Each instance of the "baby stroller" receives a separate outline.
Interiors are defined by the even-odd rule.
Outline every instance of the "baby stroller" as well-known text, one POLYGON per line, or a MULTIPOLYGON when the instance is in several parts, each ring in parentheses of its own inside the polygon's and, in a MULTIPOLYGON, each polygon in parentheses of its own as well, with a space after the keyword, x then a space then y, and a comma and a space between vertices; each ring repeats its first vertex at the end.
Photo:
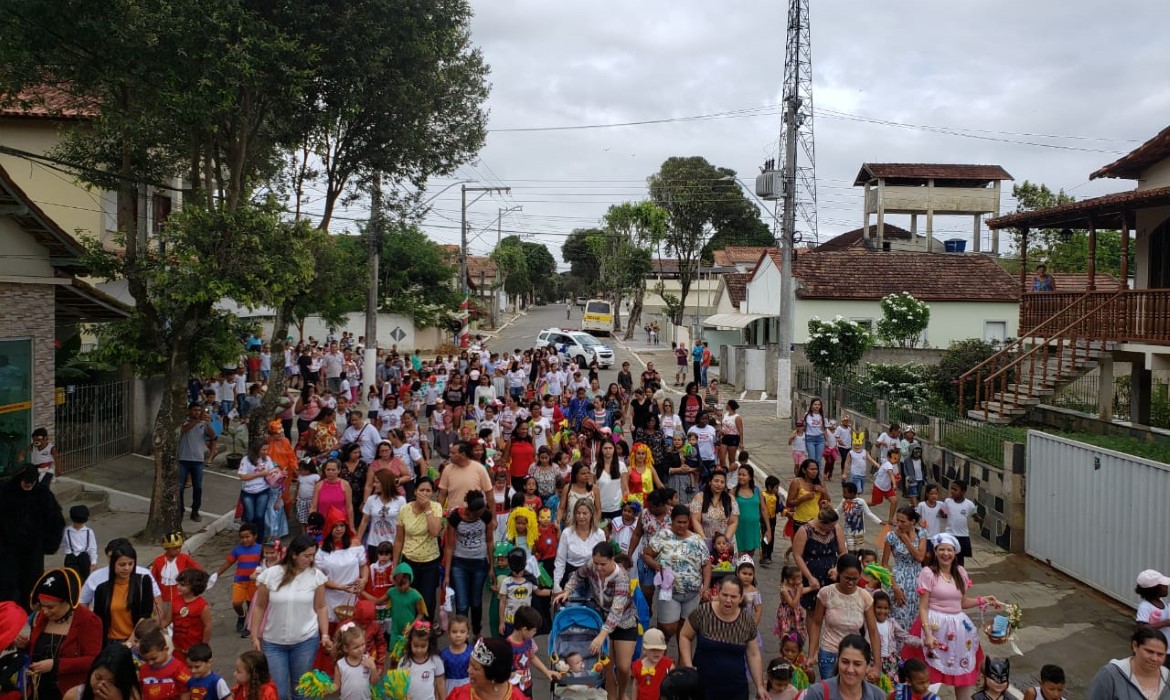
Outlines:
MULTIPOLYGON (((552 682, 552 693, 554 697, 581 700, 605 699, 605 670, 594 670, 600 656, 591 654, 589 648, 592 641, 601 631, 604 620, 596 609, 585 601, 571 598, 569 602, 554 614, 548 641, 548 654, 555 667, 571 653, 580 653, 584 659, 585 671, 579 674, 563 676, 561 680, 552 682)), ((608 659, 609 645, 607 640, 601 648, 601 657, 608 659)))

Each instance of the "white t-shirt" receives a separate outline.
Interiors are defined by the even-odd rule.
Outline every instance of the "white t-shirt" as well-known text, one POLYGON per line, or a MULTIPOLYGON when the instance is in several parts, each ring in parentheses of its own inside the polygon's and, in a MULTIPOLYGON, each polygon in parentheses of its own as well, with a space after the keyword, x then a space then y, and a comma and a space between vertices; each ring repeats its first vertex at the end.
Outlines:
POLYGON ((882 463, 878 469, 874 479, 874 488, 884 492, 893 489, 894 483, 893 477, 897 472, 897 467, 887 461, 882 463))
POLYGON ((932 537, 942 532, 941 513, 943 506, 942 502, 938 502, 932 507, 928 505, 925 501, 921 501, 917 506, 917 511, 920 518, 920 526, 926 530, 928 536, 932 537))
POLYGON ((548 385, 547 389, 547 393, 553 396, 561 396, 563 386, 561 373, 550 371, 545 375, 545 379, 548 385))
POLYGON ((897 445, 898 441, 887 433, 885 431, 879 435, 877 442, 879 449, 879 458, 881 462, 885 461, 890 448, 897 445))
POLYGON ((834 437, 839 448, 840 447, 851 448, 852 432, 850 428, 846 426, 838 426, 834 431, 834 437))
POLYGON ((819 437, 823 435, 825 424, 825 420, 823 414, 810 414, 806 415, 804 419, 805 423, 805 434, 809 437, 819 437))
POLYGON ((681 430, 682 425, 681 420, 676 414, 660 415, 660 426, 663 433, 667 440, 672 439, 676 430, 681 430))
POLYGON ((373 494, 363 504, 362 513, 370 519, 367 531, 367 546, 376 547, 383 542, 394 542, 399 511, 407 504, 403 496, 398 496, 386 504, 379 495, 373 494))
MULTIPOLYGON (((621 510, 622 495, 621 490, 621 478, 613 479, 607 467, 596 480, 600 496, 600 510, 604 513, 609 513, 621 510)), ((628 472, 628 466, 619 459, 619 473, 624 474, 628 472)))
POLYGON ((551 420, 543 416, 533 421, 530 432, 533 436, 533 442, 535 450, 537 450, 548 445, 548 434, 551 424, 551 420))
POLYGON ((297 496, 298 500, 302 500, 311 501, 315 486, 321 478, 319 474, 300 474, 297 479, 298 489, 297 496))
MULTIPOLYGON (((1167 608, 1165 601, 1162 601, 1163 607, 1159 608, 1150 602, 1143 599, 1137 608, 1136 617, 1136 622, 1148 623, 1152 624, 1162 622, 1170 618, 1170 608, 1167 608)), ((1159 630, 1170 644, 1170 627, 1162 627, 1159 630)))
POLYGON ((698 439, 698 455, 701 460, 711 461, 716 459, 715 453, 716 429, 709 425, 704 428, 694 425, 688 431, 688 435, 695 434, 698 439))
POLYGON ((442 698, 436 699, 435 692, 435 678, 445 675, 443 662, 438 655, 432 655, 424 662, 420 663, 416 662, 409 656, 400 663, 399 668, 409 670, 411 679, 408 694, 408 700, 443 700, 442 698))
POLYGON ((946 498, 944 508, 947 521, 946 532, 957 537, 969 537, 968 518, 977 511, 975 503, 969 499, 964 499, 962 503, 956 503, 952 498, 946 498))
POLYGON ((868 475, 867 458, 867 453, 862 449, 851 449, 847 455, 851 476, 858 476, 863 478, 868 475))
POLYGON ((920 459, 916 460, 911 459, 910 462, 910 472, 909 477, 914 481, 922 481, 924 478, 924 469, 923 460, 920 459))
MULTIPOLYGON (((266 457, 262 458, 259 464, 254 464, 248 457, 244 457, 241 462, 237 472, 241 476, 248 475, 258 471, 267 470, 274 468, 274 464, 270 458, 266 457)), ((246 493, 255 494, 261 493, 269 489, 269 486, 266 479, 262 477, 259 477, 246 480, 241 480, 241 490, 246 493)))

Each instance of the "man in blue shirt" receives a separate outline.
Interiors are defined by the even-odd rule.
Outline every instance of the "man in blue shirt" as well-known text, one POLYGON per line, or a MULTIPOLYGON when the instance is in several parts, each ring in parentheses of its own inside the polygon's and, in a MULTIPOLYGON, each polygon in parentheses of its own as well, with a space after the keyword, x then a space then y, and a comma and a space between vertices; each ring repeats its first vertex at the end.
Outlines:
POLYGON ((704 348, 701 339, 696 339, 694 346, 691 351, 692 362, 693 366, 694 381, 697 385, 702 386, 702 363, 704 348))

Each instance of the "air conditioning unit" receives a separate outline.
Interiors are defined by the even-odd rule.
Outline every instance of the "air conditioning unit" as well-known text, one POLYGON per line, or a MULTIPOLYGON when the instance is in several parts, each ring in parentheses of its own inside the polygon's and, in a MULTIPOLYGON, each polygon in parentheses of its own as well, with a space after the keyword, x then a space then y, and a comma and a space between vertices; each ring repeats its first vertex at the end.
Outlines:
POLYGON ((765 200, 772 201, 781 199, 783 195, 783 181, 782 172, 775 170, 766 170, 756 177, 755 184, 755 189, 756 195, 765 200))

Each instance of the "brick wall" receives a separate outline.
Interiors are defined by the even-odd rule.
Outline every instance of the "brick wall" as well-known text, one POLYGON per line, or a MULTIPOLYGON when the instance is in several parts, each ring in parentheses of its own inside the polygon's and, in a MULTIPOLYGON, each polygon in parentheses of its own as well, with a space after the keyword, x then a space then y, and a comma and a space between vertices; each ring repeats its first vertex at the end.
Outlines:
POLYGON ((0 283, 0 338, 12 338, 31 337, 33 341, 33 375, 32 379, 33 401, 32 428, 45 427, 54 437, 55 397, 54 383, 55 371, 55 290, 53 285, 0 283))

